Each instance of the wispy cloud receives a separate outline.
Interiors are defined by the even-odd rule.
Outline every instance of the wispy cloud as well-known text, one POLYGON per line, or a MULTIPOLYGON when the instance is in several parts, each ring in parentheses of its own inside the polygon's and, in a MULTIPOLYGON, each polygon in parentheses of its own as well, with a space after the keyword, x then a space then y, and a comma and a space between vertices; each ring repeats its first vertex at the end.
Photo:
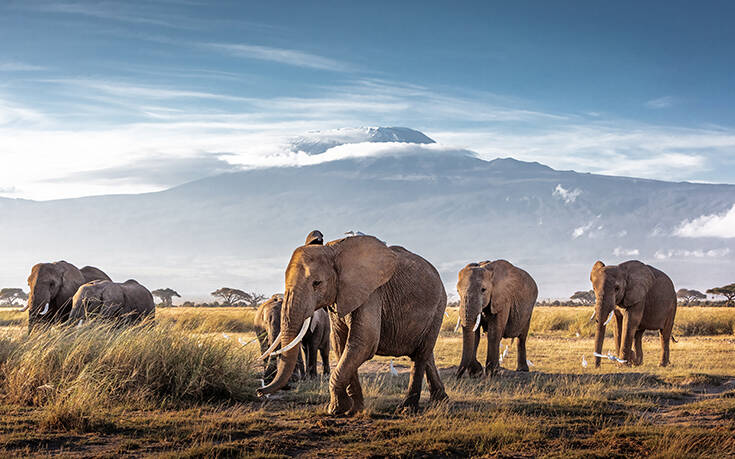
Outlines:
POLYGON ((636 256, 640 255, 640 251, 637 249, 627 249, 620 247, 616 247, 613 251, 613 255, 617 257, 628 256, 636 256))
POLYGON ((654 259, 663 260, 673 258, 722 258, 730 254, 730 248, 719 248, 717 249, 695 249, 691 250, 685 249, 679 249, 657 250, 654 255, 654 259))
POLYGON ((140 4, 111 2, 107 1, 94 4, 83 2, 53 2, 36 5, 33 9, 41 12, 65 14, 73 14, 137 24, 142 24, 175 28, 188 28, 179 23, 174 22, 162 15, 145 8, 140 4))
POLYGON ((679 100, 671 96, 665 96, 661 97, 647 101, 644 105, 648 108, 653 109, 661 109, 668 108, 676 104, 679 100))
POLYGON ((580 189, 576 188, 572 190, 565 189, 561 184, 558 184, 552 193, 553 196, 556 196, 563 200, 567 204, 575 202, 576 198, 583 193, 580 189))
POLYGON ((288 49, 248 44, 210 43, 204 43, 203 46, 235 57, 260 60, 301 67, 324 70, 338 71, 342 72, 351 70, 351 66, 333 59, 293 49, 288 49))
POLYGON ((0 62, 0 72, 23 72, 38 71, 45 70, 46 67, 20 62, 10 61, 5 62, 0 62))
POLYGON ((686 220, 679 225, 674 234, 681 237, 694 238, 710 237, 719 238, 735 238, 735 203, 729 210, 721 214, 717 214, 703 215, 690 221, 686 220))

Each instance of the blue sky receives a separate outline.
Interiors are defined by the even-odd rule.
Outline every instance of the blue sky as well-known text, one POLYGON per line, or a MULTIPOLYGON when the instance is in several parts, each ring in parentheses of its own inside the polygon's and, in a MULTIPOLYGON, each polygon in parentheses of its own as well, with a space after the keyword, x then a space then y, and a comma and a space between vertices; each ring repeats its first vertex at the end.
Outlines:
POLYGON ((735 5, 731 2, 613 2, 463 2, 337 2, 61 1, 5 0, 0 9, 0 196, 41 199, 102 193, 151 191, 234 167, 289 163, 286 138, 311 130, 370 125, 396 125, 416 128, 445 145, 472 149, 484 157, 508 156, 542 162, 556 168, 665 179, 735 183, 735 27, 735 5), (160 174, 139 174, 144 161, 158 166, 160 174))

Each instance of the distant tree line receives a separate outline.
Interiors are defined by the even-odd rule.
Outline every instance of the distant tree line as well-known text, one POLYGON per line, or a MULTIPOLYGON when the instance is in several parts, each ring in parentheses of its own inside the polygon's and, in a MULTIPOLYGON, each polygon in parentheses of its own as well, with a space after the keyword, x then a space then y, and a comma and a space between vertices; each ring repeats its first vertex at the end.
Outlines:
MULTIPOLYGON (((198 302, 186 301, 179 306, 185 307, 250 307, 255 308, 267 298, 262 294, 254 292, 246 292, 239 289, 223 287, 212 292, 210 294, 218 300, 211 302, 198 302)), ((159 307, 173 307, 173 297, 182 297, 179 293, 170 288, 162 288, 151 291, 152 295, 160 300, 159 307)))

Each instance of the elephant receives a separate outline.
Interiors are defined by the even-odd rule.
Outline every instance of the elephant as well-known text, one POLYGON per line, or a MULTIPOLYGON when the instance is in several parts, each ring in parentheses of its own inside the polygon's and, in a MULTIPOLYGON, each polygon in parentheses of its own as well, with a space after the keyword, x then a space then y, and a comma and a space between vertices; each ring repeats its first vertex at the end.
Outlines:
POLYGON ((112 319, 126 323, 135 323, 155 315, 155 306, 153 297, 149 290, 131 278, 123 283, 117 283, 107 280, 97 280, 82 285, 75 294, 72 301, 72 308, 68 320, 69 324, 81 323, 90 318, 112 319))
POLYGON ((606 266, 601 260, 596 262, 591 271, 590 278, 596 297, 595 309, 593 316, 597 321, 595 340, 595 366, 599 368, 606 325, 614 315, 616 323, 614 336, 618 360, 625 364, 641 365, 643 360, 642 345, 642 337, 645 330, 660 330, 662 352, 659 366, 666 366, 670 363, 669 352, 669 342, 672 338, 672 332, 677 306, 675 289, 672 281, 666 274, 654 267, 634 259, 617 265, 606 266), (635 338, 635 353, 631 348, 635 338))
POLYGON ((460 297, 459 320, 462 326, 463 336, 463 345, 461 361, 455 376, 460 377, 467 371, 471 377, 483 375, 483 368, 476 358, 481 328, 487 332, 487 354, 484 374, 495 375, 499 369, 499 346, 502 338, 517 338, 517 362, 516 371, 529 371, 526 350, 526 341, 532 314, 538 294, 537 286, 533 278, 525 271, 504 260, 497 260, 469 264, 458 273, 457 289, 460 297))
MULTIPOLYGON (((309 327, 301 342, 304 353, 304 360, 299 354, 299 360, 293 373, 293 380, 300 379, 304 376, 311 377, 317 377, 317 352, 321 355, 324 376, 330 374, 329 356, 330 346, 330 327, 329 316, 325 310, 320 309, 315 312, 309 327)), ((255 331, 260 344, 261 350, 265 355, 269 347, 275 342, 274 339, 280 334, 281 314, 283 294, 275 294, 259 307, 254 320, 255 331)), ((264 382, 270 382, 276 374, 276 359, 270 359, 265 363, 264 376, 264 382)))
POLYGON ((257 390, 260 396, 271 394, 285 385, 296 364, 298 351, 296 345, 306 332, 317 309, 328 308, 332 329, 332 341, 339 360, 329 379, 330 394, 329 413, 334 415, 353 414, 364 409, 364 400, 357 369, 374 355, 389 356, 409 356, 413 362, 408 392, 401 406, 407 409, 418 409, 423 376, 428 380, 432 401, 446 400, 447 396, 435 364, 433 351, 440 329, 446 305, 446 294, 438 272, 428 261, 400 246, 388 246, 373 236, 361 235, 334 240, 324 245, 305 245, 295 249, 285 271, 285 292, 281 326, 281 351, 283 358, 279 361, 276 376, 270 384, 257 390))
POLYGON ((111 280, 108 276, 98 268, 87 266, 80 269, 64 260, 52 263, 39 263, 32 267, 28 282, 30 292, 27 305, 25 309, 29 309, 29 333, 37 326, 44 324, 62 323, 66 321, 72 308, 71 302, 72 298, 82 284, 96 280, 111 280))

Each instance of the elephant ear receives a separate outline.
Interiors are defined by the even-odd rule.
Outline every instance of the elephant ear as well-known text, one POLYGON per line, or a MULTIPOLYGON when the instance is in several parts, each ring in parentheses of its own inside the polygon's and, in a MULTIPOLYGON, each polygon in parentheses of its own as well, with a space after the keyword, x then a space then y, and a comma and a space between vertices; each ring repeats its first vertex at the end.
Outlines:
POLYGON ((630 307, 642 301, 644 301, 655 280, 653 274, 647 265, 636 261, 625 267, 625 280, 626 284, 625 291, 625 295, 622 302, 625 307, 630 307))
POLYGON ((503 260, 499 260, 483 266, 488 274, 486 278, 492 286, 491 294, 490 307, 492 314, 497 314, 505 310, 509 310, 515 303, 515 297, 521 286, 513 270, 511 265, 503 260))
POLYGON ((338 277, 336 302, 338 316, 343 317, 364 304, 372 293, 390 279, 395 271, 397 263, 397 255, 383 243, 373 236, 354 236, 330 243, 337 246, 337 254, 335 258, 335 265, 338 277))
MULTIPOLYGON (((59 271, 61 285, 57 297, 65 301, 73 297, 81 285, 85 284, 85 280, 79 269, 75 266, 67 262, 61 261, 56 266, 59 271)), ((63 306, 60 303, 59 306, 63 306)))

